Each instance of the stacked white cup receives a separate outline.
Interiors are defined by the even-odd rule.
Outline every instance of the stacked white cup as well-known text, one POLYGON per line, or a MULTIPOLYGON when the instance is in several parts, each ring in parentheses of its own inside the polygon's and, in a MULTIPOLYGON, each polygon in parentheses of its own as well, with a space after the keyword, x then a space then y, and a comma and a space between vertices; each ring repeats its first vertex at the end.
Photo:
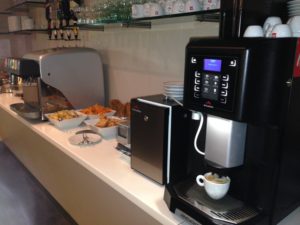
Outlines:
POLYGON ((300 16, 298 16, 299 18, 291 18, 288 22, 287 24, 283 24, 281 18, 275 16, 271 16, 266 19, 262 27, 258 25, 254 25, 248 26, 246 30, 245 29, 244 37, 257 37, 278 38, 285 38, 300 35, 300 16))
POLYGON ((265 37, 272 37, 272 31, 274 27, 275 26, 283 23, 282 22, 282 21, 280 17, 279 17, 271 16, 273 17, 268 17, 265 21, 263 26, 263 30, 265 35, 265 37))
POLYGON ((300 37, 300 16, 294 16, 290 18, 287 23, 290 27, 292 32, 292 36, 295 37, 300 37))

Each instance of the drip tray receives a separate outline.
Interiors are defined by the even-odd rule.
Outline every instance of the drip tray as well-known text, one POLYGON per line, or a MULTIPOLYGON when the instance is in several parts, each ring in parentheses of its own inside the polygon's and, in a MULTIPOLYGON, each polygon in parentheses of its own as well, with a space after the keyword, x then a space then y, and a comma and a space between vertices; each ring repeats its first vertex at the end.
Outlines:
POLYGON ((231 197, 227 195, 223 198, 219 200, 213 200, 208 196, 203 188, 199 186, 194 182, 193 183, 189 182, 190 183, 183 183, 175 187, 175 190, 178 196, 183 200, 187 202, 196 208, 204 213, 211 218, 215 220, 223 221, 227 223, 235 224, 239 224, 257 216, 260 213, 256 209, 246 206, 243 202, 231 197))
POLYGON ((15 112, 19 115, 25 118, 30 119, 40 119, 40 113, 39 109, 33 107, 23 103, 17 103, 15 104, 11 104, 10 106, 11 110, 15 112))

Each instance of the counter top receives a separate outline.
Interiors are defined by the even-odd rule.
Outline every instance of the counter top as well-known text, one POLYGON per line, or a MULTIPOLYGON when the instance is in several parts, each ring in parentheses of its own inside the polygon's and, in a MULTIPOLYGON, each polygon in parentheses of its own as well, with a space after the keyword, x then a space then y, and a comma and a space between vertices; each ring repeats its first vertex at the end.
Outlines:
POLYGON ((98 144, 90 146, 76 146, 69 143, 68 138, 75 134, 75 132, 87 128, 85 125, 77 128, 65 130, 59 130, 48 122, 36 121, 29 121, 21 117, 11 110, 9 106, 12 104, 22 102, 20 98, 13 96, 13 94, 0 94, 0 107, 50 143, 62 151, 71 158, 96 176, 136 205, 162 224, 171 225, 183 223, 183 219, 169 211, 168 207, 163 200, 164 186, 158 184, 135 171, 130 168, 130 158, 115 149, 117 143, 115 139, 107 140, 104 139, 98 144))
MULTIPOLYGON (((20 98, 16 97, 12 94, 0 94, 0 107, 5 114, 10 115, 13 119, 19 123, 24 125, 24 129, 33 131, 33 133, 55 147, 56 151, 60 152, 73 162, 78 165, 78 167, 88 171, 92 175, 92 179, 101 181, 108 185, 112 190, 114 190, 134 205, 161 224, 168 225, 183 224, 188 225, 189 223, 182 218, 170 212, 167 206, 163 200, 164 186, 158 184, 130 168, 130 158, 114 148, 117 144, 116 139, 107 140, 103 139, 100 143, 92 146, 76 146, 69 143, 68 139, 78 131, 88 127, 84 126, 67 130, 59 130, 48 122, 36 121, 30 121, 23 118, 18 115, 9 108, 11 104, 23 102, 20 98)), ((300 206, 287 217, 281 221, 278 225, 282 225, 295 224, 300 218, 300 206)), ((43 153, 39 153, 42 158, 46 157, 43 153)), ((56 183, 56 176, 52 181, 56 183)), ((49 169, 53 168, 51 162, 49 169)), ((49 176, 44 179, 48 180, 49 176)), ((88 223, 93 225, 96 223, 88 223)), ((7 124, 5 129, 8 129, 7 124)), ((44 160, 49 160, 49 157, 44 160)), ((79 211, 78 214, 83 213, 79 211)), ((90 206, 88 201, 87 205, 90 206)), ((86 225, 87 223, 82 223, 86 225)))

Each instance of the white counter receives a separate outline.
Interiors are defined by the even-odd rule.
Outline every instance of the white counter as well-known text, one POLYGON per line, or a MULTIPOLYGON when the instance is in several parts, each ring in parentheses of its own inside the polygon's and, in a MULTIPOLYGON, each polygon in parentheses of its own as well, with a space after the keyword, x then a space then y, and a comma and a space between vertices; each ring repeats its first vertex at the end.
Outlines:
MULTIPOLYGON (((32 122, 24 119, 9 109, 9 105, 15 103, 22 102, 19 98, 15 97, 11 94, 0 94, 0 109, 2 109, 2 113, 8 113, 17 123, 21 123, 31 130, 37 135, 44 139, 58 150, 62 152, 79 165, 83 169, 95 175, 95 179, 99 179, 131 202, 151 217, 160 223, 172 225, 183 223, 182 219, 170 212, 163 200, 164 187, 152 181, 140 174, 130 168, 130 158, 121 153, 115 149, 116 143, 115 139, 111 140, 103 140, 98 144, 91 146, 87 146, 81 147, 70 144, 68 140, 76 131, 87 128, 83 127, 61 131, 47 122, 32 122)), ((46 175, 39 171, 38 166, 31 167, 30 163, 33 162, 37 165, 45 163, 39 162, 34 158, 37 151, 29 158, 29 154, 25 156, 19 150, 14 152, 15 144, 18 140, 13 138, 11 133, 5 131, 6 128, 0 127, 0 136, 2 136, 3 140, 12 150, 25 165, 39 180, 46 188, 51 193, 56 191, 51 190, 52 184, 48 183, 46 175)), ((66 210, 79 222, 84 221, 75 213, 66 206, 66 210)), ((60 199, 60 193, 54 193, 54 196, 64 208, 66 203, 60 199)), ((2 116, 0 120, 1 125, 4 121, 2 116)), ((97 225, 84 223, 83 225, 97 225)), ((46 173, 50 168, 46 168, 46 173)), ((19 138, 24 135, 20 134, 19 138)))
MULTIPOLYGON (((29 122, 10 110, 9 105, 22 101, 11 94, 0 94, 0 137, 20 160, 77 222, 81 225, 101 225, 105 224, 114 225, 153 225, 160 224, 171 225, 188 223, 169 211, 163 199, 164 187, 154 182, 131 169, 129 157, 115 150, 116 140, 103 140, 98 145, 82 147, 71 145, 67 139, 77 131, 87 127, 82 127, 63 131, 56 128, 47 122, 29 122)), ((298 208, 278 224, 283 225, 295 225, 300 218, 300 208, 298 208)))

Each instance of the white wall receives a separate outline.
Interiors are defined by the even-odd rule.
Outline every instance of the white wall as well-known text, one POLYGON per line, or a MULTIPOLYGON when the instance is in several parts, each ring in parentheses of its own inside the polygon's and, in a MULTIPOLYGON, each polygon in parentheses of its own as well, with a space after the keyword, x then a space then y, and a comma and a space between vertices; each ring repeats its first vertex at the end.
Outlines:
POLYGON ((2 38, 4 39, 0 39, 0 59, 3 58, 7 57, 11 55, 10 40, 7 38, 2 38))
MULTIPOLYGON (((49 41, 46 34, 37 34, 32 37, 32 46, 33 50, 55 47, 82 46, 95 48, 99 51, 102 57, 107 78, 107 83, 109 99, 117 98, 123 101, 127 101, 133 97, 151 94, 163 93, 163 82, 171 80, 183 80, 184 68, 185 47, 190 37, 211 36, 218 36, 218 23, 200 22, 194 22, 190 22, 172 23, 160 25, 155 25, 150 29, 109 27, 104 32, 98 31, 80 31, 80 37, 81 41, 76 42, 60 41, 49 41)), ((45 24, 44 11, 34 11, 36 20, 37 26, 42 26, 45 24)))

